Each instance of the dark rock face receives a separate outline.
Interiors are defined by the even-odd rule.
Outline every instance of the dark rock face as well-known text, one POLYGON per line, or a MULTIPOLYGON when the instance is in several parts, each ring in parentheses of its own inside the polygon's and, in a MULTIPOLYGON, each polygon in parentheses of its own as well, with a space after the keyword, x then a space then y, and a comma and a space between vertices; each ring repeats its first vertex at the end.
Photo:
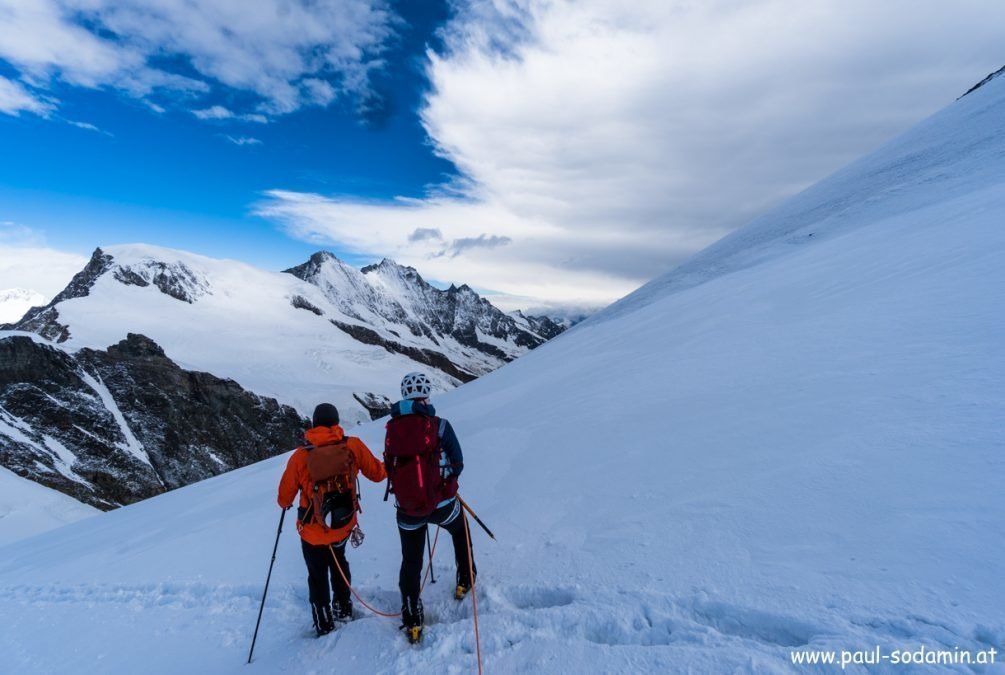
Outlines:
POLYGON ((353 397, 368 411, 373 421, 390 414, 393 401, 384 395, 367 392, 354 392, 353 397))
POLYGON ((150 260, 134 267, 126 266, 115 267, 114 278, 124 284, 144 287, 153 285, 166 295, 190 304, 203 295, 209 292, 208 284, 183 263, 167 263, 150 260))
POLYGON ((36 333, 53 342, 62 343, 70 339, 71 335, 68 326, 60 322, 58 310, 54 307, 32 307, 20 321, 15 324, 0 325, 0 330, 6 330, 13 329, 36 333))
POLYGON ((376 331, 356 324, 348 324, 330 319, 332 324, 361 343, 385 347, 387 351, 404 355, 418 362, 440 370, 462 382, 468 382, 476 379, 476 375, 460 369, 443 354, 430 349, 423 349, 401 344, 395 341, 382 338, 376 331))
POLYGON ((104 351, 83 349, 73 355, 21 335, 0 339, 0 464, 22 476, 58 490, 101 509, 127 504, 285 452, 296 446, 309 423, 290 408, 243 390, 237 383, 205 373, 185 371, 172 362, 158 345, 142 335, 130 334, 126 339, 104 351))
POLYGON ((323 316, 323 311, 319 308, 301 296, 300 295, 296 295, 291 298, 291 305, 295 308, 307 310, 319 316, 323 316))

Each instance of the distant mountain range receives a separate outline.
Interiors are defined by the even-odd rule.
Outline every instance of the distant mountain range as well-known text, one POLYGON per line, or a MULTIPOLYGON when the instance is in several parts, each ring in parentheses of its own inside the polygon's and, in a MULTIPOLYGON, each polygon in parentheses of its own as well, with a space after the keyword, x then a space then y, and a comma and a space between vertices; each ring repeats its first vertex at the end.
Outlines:
MULTIPOLYGON (((212 259, 181 251, 138 245, 97 249, 83 270, 50 303, 29 309, 18 321, 0 327, 0 465, 101 509, 125 504, 291 449, 297 442, 308 414, 321 400, 337 404, 348 426, 386 414, 404 373, 422 369, 444 391, 491 371, 564 332, 568 322, 501 311, 465 285, 439 289, 429 285, 415 270, 387 260, 358 270, 323 251, 284 273, 269 272, 235 261, 212 259)), ((39 299, 21 292, 10 297, 39 299)))

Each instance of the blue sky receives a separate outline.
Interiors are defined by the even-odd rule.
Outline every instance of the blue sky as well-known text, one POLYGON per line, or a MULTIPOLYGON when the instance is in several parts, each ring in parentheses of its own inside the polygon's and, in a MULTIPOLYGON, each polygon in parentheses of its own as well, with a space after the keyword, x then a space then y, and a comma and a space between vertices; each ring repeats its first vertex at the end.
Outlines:
POLYGON ((25 286, 52 296, 97 245, 141 242, 242 260, 273 270, 296 264, 323 247, 358 265, 390 256, 437 283, 468 283, 507 309, 601 306, 624 295, 789 197, 937 111, 1005 62, 999 26, 1005 25, 1005 4, 997 0, 819 0, 703 0, 443 0, 199 0, 0 0, 0 287, 25 286))
MULTIPOLYGON (((0 142, 5 159, 0 165, 0 220, 13 221, 43 233, 49 246, 87 254, 97 245, 138 241, 191 250, 217 257, 233 257, 275 269, 303 260, 319 245, 288 237, 271 222, 251 214, 252 206, 267 189, 278 188, 378 200, 425 196, 429 186, 449 182, 457 172, 450 162, 435 155, 416 113, 428 84, 424 74, 426 48, 438 46, 436 32, 449 16, 446 2, 398 2, 392 5, 396 18, 394 32, 379 54, 384 64, 371 76, 368 92, 341 96, 326 107, 309 106, 263 123, 230 119, 200 119, 191 112, 221 106, 229 110, 254 109, 255 98, 223 86, 196 100, 163 100, 164 113, 112 88, 91 89, 56 83, 50 93, 59 99, 59 111, 48 117, 0 115, 0 142), (364 96, 381 102, 366 113, 359 109, 364 96)), ((0 61, 0 75, 15 77, 19 72, 9 63, 0 61)), ((333 241, 327 246, 344 254, 333 241)), ((184 73, 183 64, 170 69, 184 73)))

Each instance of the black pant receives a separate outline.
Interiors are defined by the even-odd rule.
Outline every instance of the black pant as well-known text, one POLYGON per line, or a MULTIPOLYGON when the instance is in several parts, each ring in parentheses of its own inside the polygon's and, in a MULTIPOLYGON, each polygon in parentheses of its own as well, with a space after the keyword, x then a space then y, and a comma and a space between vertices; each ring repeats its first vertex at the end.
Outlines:
POLYGON ((338 562, 347 579, 351 582, 351 573, 345 555, 346 540, 336 544, 316 546, 302 540, 302 549, 308 572, 309 597, 312 604, 316 606, 331 606, 331 591, 334 591, 334 597, 337 602, 348 603, 350 599, 350 593, 349 589, 335 565, 332 553, 338 558, 338 562), (331 585, 329 588, 329 577, 331 585))
MULTIPOLYGON (((410 601, 410 606, 415 606, 420 594, 422 569, 426 547, 427 524, 439 525, 451 535, 457 568, 457 582, 471 586, 469 567, 469 544, 465 531, 463 510, 451 520, 446 522, 454 513, 455 507, 459 509, 459 504, 455 501, 433 512, 425 519, 405 516, 399 512, 398 519, 402 553, 402 564, 400 569, 399 584, 403 605, 410 601), (402 525, 415 529, 403 529, 402 525)), ((472 559, 471 568, 477 572, 472 559)))

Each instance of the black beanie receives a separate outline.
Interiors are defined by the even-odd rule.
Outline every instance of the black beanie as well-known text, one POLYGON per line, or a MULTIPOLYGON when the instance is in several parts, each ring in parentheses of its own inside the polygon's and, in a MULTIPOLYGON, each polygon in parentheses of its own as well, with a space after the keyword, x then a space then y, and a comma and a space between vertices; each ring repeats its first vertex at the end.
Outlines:
POLYGON ((335 406, 329 403, 322 403, 315 408, 312 421, 314 427, 330 427, 338 425, 340 421, 338 410, 335 406))

